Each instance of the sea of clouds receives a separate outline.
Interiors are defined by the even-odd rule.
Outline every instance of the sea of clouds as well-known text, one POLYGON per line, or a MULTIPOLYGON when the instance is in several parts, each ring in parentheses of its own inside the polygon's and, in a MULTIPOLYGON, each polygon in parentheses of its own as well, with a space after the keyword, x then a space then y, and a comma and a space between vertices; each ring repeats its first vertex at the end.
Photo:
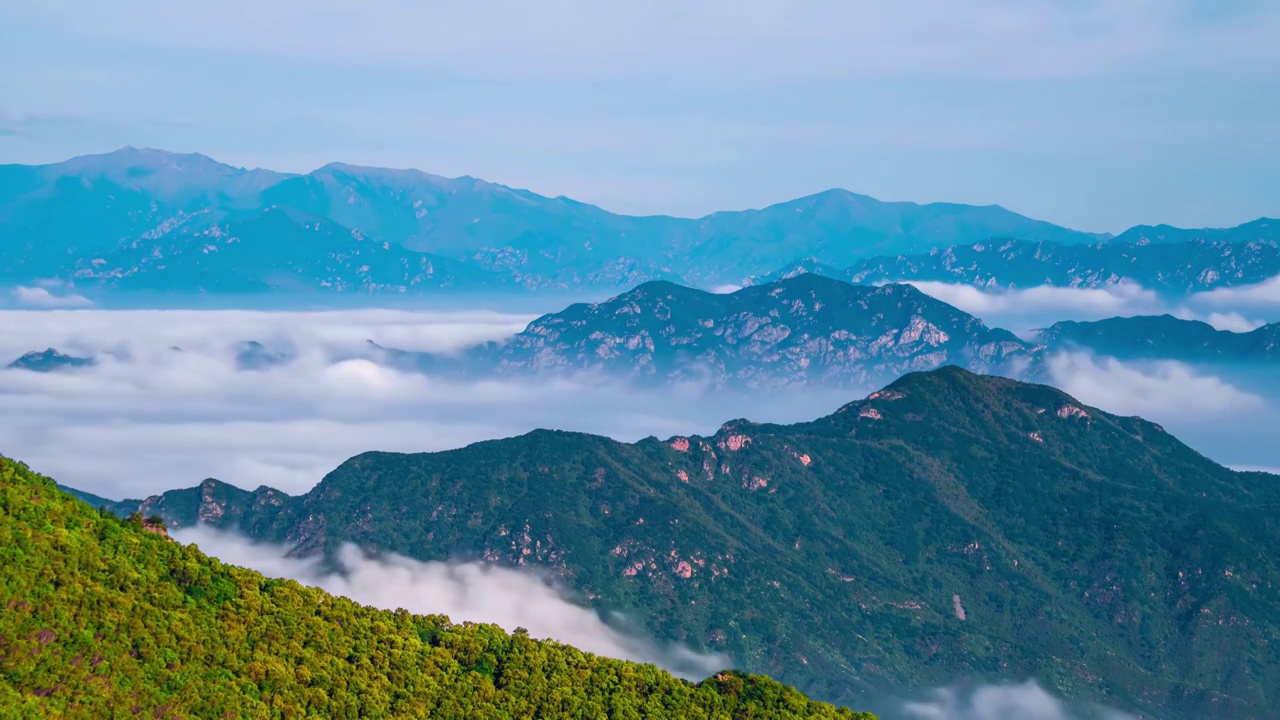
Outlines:
MULTIPOLYGON (((381 366, 368 352, 367 340, 407 350, 448 351, 512 335, 530 322, 532 315, 492 311, 342 310, 338 311, 130 310, 51 308, 39 310, 0 310, 0 365, 46 346, 99 359, 93 367, 55 374, 0 369, 0 450, 71 486, 114 499, 140 497, 214 477, 250 489, 264 484, 292 493, 303 493, 343 460, 366 450, 433 451, 545 427, 593 432, 624 440, 712 432, 730 418, 789 423, 820 416, 872 390, 793 389, 772 393, 712 392, 698 384, 639 389, 617 380, 587 374, 552 380, 447 380, 381 366), (292 355, 292 362, 253 371, 237 367, 238 344, 249 339, 292 355)), ((239 538, 196 528, 178 536, 225 560, 318 586, 368 604, 528 628, 533 636, 553 638, 600 654, 657 663, 687 677, 701 677, 732 664, 732 658, 699 655, 679 646, 665 647, 621 631, 569 598, 544 577, 471 565, 432 564, 391 557, 370 558, 353 548, 342 555, 342 572, 287 555, 287 548, 254 546, 239 538)), ((1277 388, 1174 362, 1127 363, 1082 352, 1057 355, 1048 366, 1052 382, 1084 402, 1111 412, 1146 416, 1221 463, 1253 469, 1280 468, 1280 450, 1265 439, 1280 420, 1277 388)), ((1046 324, 1040 318, 1073 319, 1168 310, 1154 296, 1139 290, 987 293, 926 286, 926 290, 998 325, 1023 328, 1046 324)), ((1070 707, 1035 684, 948 687, 889 704, 884 716, 904 718, 1069 720, 1087 717, 1124 717, 1103 709, 1070 707)), ((1176 309, 1238 331, 1280 318, 1280 293, 1263 290, 1207 293, 1176 309)))
POLYGON ((53 347, 67 354, 97 357, 98 365, 70 372, 44 373, 0 369, 0 395, 7 410, 0 419, 0 449, 67 484, 111 498, 140 497, 214 477, 250 489, 264 484, 292 493, 304 492, 347 457, 369 450, 435 451, 546 427, 602 433, 624 440, 714 431, 727 419, 742 417, 794 422, 827 413, 853 397, 834 397, 817 389, 770 397, 729 393, 709 399, 699 385, 676 386, 658 394, 594 375, 543 381, 499 380, 453 381, 392 369, 370 359, 365 340, 407 350, 445 351, 511 335, 525 326, 531 316, 489 312, 414 312, 394 310, 311 312, 211 311, 111 311, 91 310, 0 311, 0 364, 7 364, 25 352, 53 347), (293 354, 292 362, 258 370, 239 370, 236 361, 239 343, 250 339, 293 354))
MULTIPOLYGON (((533 315, 485 310, 423 311, 374 309, 326 311, 175 310, 107 310, 89 309, 0 310, 0 366, 29 351, 53 347, 67 354, 97 357, 98 365, 66 374, 0 370, 0 394, 7 411, 0 419, 0 448, 63 482, 110 498, 140 497, 214 477, 250 489, 264 484, 292 493, 304 492, 347 457, 367 450, 434 451, 545 427, 601 433, 623 440, 713 432, 726 420, 743 417, 766 422, 793 422, 821 416, 875 388, 830 391, 795 388, 775 393, 709 392, 695 382, 655 391, 592 375, 546 380, 449 380, 383 366, 368 351, 367 340, 406 350, 447 351, 512 335, 533 319, 533 315), (293 356, 288 364, 250 371, 237 368, 238 344, 249 339, 293 356)), ((1180 363, 1126 363, 1075 352, 1057 357, 1048 366, 1052 382, 1086 403, 1118 414, 1142 414, 1224 465, 1280 468, 1280 458, 1261 429, 1277 426, 1279 386, 1180 363)), ((1200 294, 1171 309, 1148 291, 1122 286, 1106 290, 1032 289, 1007 293, 924 284, 924 289, 1005 328, 1043 327, 1045 320, 1176 311, 1240 328, 1280 319, 1280 282, 1259 286, 1200 294)))

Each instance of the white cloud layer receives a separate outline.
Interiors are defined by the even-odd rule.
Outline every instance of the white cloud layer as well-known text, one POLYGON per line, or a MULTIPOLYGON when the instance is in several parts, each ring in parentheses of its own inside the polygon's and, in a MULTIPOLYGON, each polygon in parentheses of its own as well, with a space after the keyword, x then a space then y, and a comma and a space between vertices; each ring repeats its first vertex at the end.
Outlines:
POLYGON ((1190 317, 1179 315, 1185 319, 1201 319, 1219 330, 1241 333, 1249 332, 1263 325, 1263 321, 1250 319, 1237 312, 1229 312, 1225 313, 1211 312, 1201 318, 1195 317, 1193 313, 1190 317))
POLYGON ((1088 354, 1068 352, 1055 355, 1048 361, 1053 384, 1082 401, 1117 414, 1159 418, 1188 414, 1201 417, 1259 409, 1266 405, 1262 397, 1239 389, 1215 376, 1200 374, 1184 364, 1166 361, 1149 364, 1146 368, 1121 362, 1113 358, 1096 358, 1088 354))
POLYGON ((52 346, 67 354, 97 357, 96 366, 52 374, 0 369, 0 449, 67 484, 111 498, 140 497, 214 477, 249 489, 266 484, 290 493, 305 492, 342 461, 365 450, 434 451, 545 427, 601 433, 625 440, 715 430, 727 418, 749 416, 765 420, 796 421, 832 411, 857 393, 838 398, 817 390, 773 398, 736 395, 706 399, 695 385, 654 393, 596 377, 535 381, 503 380, 457 382, 394 370, 361 357, 366 339, 402 349, 445 351, 510 335, 524 326, 529 317, 486 312, 434 313, 375 310, 342 312, 134 311, 80 311, 0 312, 0 366, 27 352, 52 346), (247 339, 294 352, 294 361, 252 372, 236 370, 236 344, 247 339))
POLYGON ((76 294, 54 294, 44 287, 30 287, 20 286, 13 289, 11 294, 15 302, 21 306, 35 308, 75 308, 92 306, 93 303, 83 296, 76 294))
POLYGON ((1220 330, 1246 332, 1269 322, 1280 321, 1280 277, 1259 285, 1193 294, 1177 304, 1170 304, 1153 291, 1130 281, 1100 288, 1080 288, 1045 286, 1008 290, 984 290, 970 285, 929 281, 905 281, 931 296, 981 318, 990 325, 1006 327, 1017 332, 1063 320, 1095 320, 1118 316, 1170 314, 1180 318, 1205 322, 1220 330))
POLYGON ((1090 318, 1110 317, 1119 314, 1140 314, 1160 308, 1161 304, 1154 292, 1132 283, 1123 283, 1109 288, 1074 288, 1043 286, 1016 290, 986 291, 969 285, 927 281, 907 281, 926 294, 955 306, 969 313, 983 318, 1031 315, 1037 312, 1051 312, 1055 317, 1090 318))
MULTIPOLYGON (((714 432, 726 419, 741 417, 768 422, 794 422, 820 417, 871 388, 833 393, 823 388, 791 389, 784 393, 709 393, 697 384, 643 391, 622 382, 589 375, 561 379, 454 381, 391 369, 365 359, 365 339, 404 349, 447 351, 477 342, 501 339, 522 328, 529 317, 491 312, 417 312, 382 310, 314 312, 52 310, 0 312, 0 366, 29 351, 53 347, 69 354, 96 357, 98 365, 54 374, 0 369, 0 449, 64 483, 111 498, 141 497, 213 477, 249 489, 265 484, 293 494, 305 492, 346 458, 370 450, 414 452, 441 450, 545 427, 592 432, 631 442, 646 436, 714 432), (288 364, 248 372, 236 369, 236 343, 252 339, 294 354, 288 364)), ((1280 462, 1260 433, 1270 425, 1278 389, 1219 377, 1214 370, 1170 364, 1128 364, 1076 354, 1053 359, 1052 382, 1091 404, 1110 411, 1149 417, 1219 461, 1274 467, 1280 462)))
MULTIPOLYGON (((903 707, 904 717, 913 720, 1077 720, 1082 717, 1080 711, 1050 694, 1032 680, 1021 684, 987 685, 971 688, 945 688, 935 690, 928 699, 905 703, 903 707)), ((1087 709, 1087 717, 1103 720, 1137 720, 1134 716, 1107 708, 1092 707, 1087 709)))
POLYGON ((1228 288, 1222 288, 1200 294, 1199 299, 1205 303, 1220 306, 1226 305, 1237 306, 1269 306, 1280 308, 1280 275, 1260 283, 1252 285, 1228 288))
POLYGON ((680 645, 667 647, 610 628, 594 610, 570 602, 553 584, 531 573, 473 563, 422 562, 395 555, 372 558, 355 546, 345 546, 339 554, 340 570, 323 568, 317 560, 288 557, 286 547, 254 543, 235 535, 200 527, 174 532, 176 541, 197 544, 203 552, 231 564, 252 569, 270 577, 289 578, 363 604, 389 610, 402 608, 417 614, 441 614, 458 623, 465 621, 497 624, 509 633, 522 626, 536 639, 552 639, 601 656, 656 664, 680 676, 698 680, 733 666, 728 656, 700 654, 680 645))

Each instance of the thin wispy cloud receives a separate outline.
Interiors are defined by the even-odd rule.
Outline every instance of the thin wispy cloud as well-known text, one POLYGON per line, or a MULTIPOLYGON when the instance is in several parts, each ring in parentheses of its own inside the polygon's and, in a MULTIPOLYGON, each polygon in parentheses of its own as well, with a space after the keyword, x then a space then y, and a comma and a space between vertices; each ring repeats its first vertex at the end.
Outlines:
POLYGON ((1014 317, 1029 317, 1045 313, 1063 318, 1098 318, 1124 314, 1137 314, 1155 311, 1163 307, 1156 294, 1134 283, 1123 283, 1104 288, 1078 288, 1043 286, 1012 290, 984 290, 970 285, 927 281, 906 281, 926 294, 994 323, 1014 317))
POLYGON ((996 684, 971 687, 952 687, 935 689, 928 698, 904 703, 902 711, 905 720, 1080 720, 1087 717, 1096 720, 1138 720, 1135 716, 1105 707, 1075 707, 1050 694, 1033 680, 1018 684, 996 684))
POLYGON ((1145 367, 1124 363, 1112 358, 1096 358, 1086 353, 1069 352, 1057 354, 1050 361, 1050 370, 1054 384, 1080 400, 1122 415, 1139 415, 1147 417, 1167 417, 1187 414, 1197 418, 1229 415, 1265 407, 1266 401, 1259 395, 1238 388, 1216 376, 1203 374, 1181 363, 1167 361, 1152 363, 1145 367))
MULTIPOLYGON (((326 567, 316 560, 289 556, 289 547, 250 542, 242 537, 201 526, 174 532, 175 540, 191 544, 227 563, 253 569, 270 577, 289 578, 366 605, 388 610, 403 608, 417 614, 441 614, 458 624, 465 621, 497 624, 509 632, 524 627, 533 638, 554 640, 602 656, 656 664, 678 676, 697 682, 716 672, 738 666, 728 655, 699 653, 679 644, 663 644, 610 626, 593 610, 576 603, 553 581, 532 572, 474 563, 424 562, 389 554, 374 557, 349 544, 338 553, 338 568, 326 567)), ((1104 708, 1083 708, 1054 696, 1032 680, 1022 683, 937 688, 909 701, 873 699, 886 707, 876 709, 884 720, 1081 720, 1134 720, 1130 715, 1104 708)))
POLYGON ((84 296, 72 293, 56 294, 44 287, 29 287, 21 286, 14 289, 11 293, 13 300, 20 306, 34 308, 79 308, 93 306, 92 302, 84 296))
POLYGON ((1201 294, 1200 298, 1203 302, 1217 306, 1242 306, 1263 307, 1280 316, 1280 276, 1261 283, 1246 286, 1218 289, 1201 294))
POLYGON ((620 5, 567 0, 531 5, 510 0, 478 6, 443 2, 351 4, 340 0, 255 4, 242 0, 201 6, 134 0, 107 9, 91 3, 38 3, 12 2, 9 12, 55 22, 85 34, 120 37, 151 45, 171 43, 331 60, 335 57, 366 62, 465 63, 469 72, 583 76, 618 73, 678 71, 723 79, 751 75, 805 77, 895 72, 1018 78, 1087 76, 1119 69, 1146 69, 1159 62, 1182 69, 1242 62, 1271 70, 1278 55, 1269 31, 1280 27, 1280 11, 1266 4, 1245 5, 1205 22, 1201 3, 1172 3, 1144 0, 1067 3, 1039 0, 1014 5, 996 0, 953 1, 915 0, 899 3, 813 1, 800 3, 707 0, 620 5))
MULTIPOLYGON (((1237 312, 1222 313, 1212 312, 1204 316, 1203 320, 1217 329, 1240 333, 1252 331, 1264 324, 1262 320, 1250 319, 1237 312)), ((1192 314, 1188 314, 1184 319, 1201 319, 1192 314)))
POLYGON ((1280 467, 1274 466, 1244 465, 1231 465, 1232 469, 1243 472, 1261 472, 1280 476, 1280 467))

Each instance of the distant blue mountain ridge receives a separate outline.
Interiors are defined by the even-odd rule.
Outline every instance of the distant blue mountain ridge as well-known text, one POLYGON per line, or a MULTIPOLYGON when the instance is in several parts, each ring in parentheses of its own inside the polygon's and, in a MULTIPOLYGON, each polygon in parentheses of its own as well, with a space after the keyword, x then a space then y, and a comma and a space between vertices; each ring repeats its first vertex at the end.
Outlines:
MULTIPOLYGON (((231 293, 273 291, 416 294, 446 291, 563 291, 624 289, 659 279, 708 288, 768 276, 804 257, 831 268, 861 268, 863 277, 889 279, 886 275, 925 266, 942 251, 962 254, 999 238, 1055 253, 1098 259, 1098 280, 1129 271, 1157 276, 1109 249, 1165 243, 1227 247, 1253 243, 1275 255, 1278 222, 1264 219, 1232 229, 1133 228, 1117 238, 1060 227, 994 206, 885 202, 843 190, 831 190, 756 210, 718 212, 698 219, 620 215, 564 197, 552 198, 469 177, 447 178, 422 172, 330 164, 304 175, 232 167, 205 156, 131 147, 42 166, 0 165, 0 284, 27 284, 39 279, 63 279, 81 292, 131 290, 231 293)), ((1018 284, 1040 272, 1021 254, 1006 268, 997 263, 984 271, 1001 283, 1018 284)), ((1249 273, 1225 271, 1216 266, 1196 268, 1207 286, 1232 284, 1249 273)))
POLYGON ((1054 242, 1000 239, 936 249, 927 253, 864 258, 842 268, 814 256, 795 261, 777 270, 742 281, 747 286, 765 284, 808 272, 860 284, 906 281, 933 281, 1003 289, 1043 286, 1098 288, 1129 281, 1170 296, 1260 283, 1280 275, 1280 220, 1261 219, 1234 228, 1198 231, 1139 227, 1108 240, 1089 244, 1066 244, 1054 242))

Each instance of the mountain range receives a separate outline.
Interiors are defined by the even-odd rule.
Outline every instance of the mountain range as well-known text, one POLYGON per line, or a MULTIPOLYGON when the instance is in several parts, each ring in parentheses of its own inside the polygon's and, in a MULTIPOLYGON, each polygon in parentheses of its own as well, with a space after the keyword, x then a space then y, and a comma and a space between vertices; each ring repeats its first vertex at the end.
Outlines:
POLYGON ((936 249, 928 253, 866 258, 847 266, 838 266, 816 256, 797 261, 773 272, 745 280, 744 285, 761 284, 807 272, 862 283, 901 281, 935 281, 995 289, 1025 288, 1046 285, 1082 288, 1104 287, 1128 281, 1170 295, 1255 284, 1280 276, 1280 220, 1262 219, 1230 229, 1194 231, 1169 229, 1167 234, 1136 228, 1105 242, 1077 244, 1000 239, 936 249))
POLYGON ((455 374, 533 374, 595 372, 647 382, 699 381, 714 386, 734 385, 756 387, 808 384, 861 387, 886 382, 906 372, 954 364, 981 371, 1009 370, 1016 361, 1026 362, 1039 348, 1004 330, 987 328, 981 321, 908 285, 858 286, 811 274, 720 295, 663 281, 648 282, 602 303, 581 303, 537 319, 514 337, 454 354, 413 353, 378 347, 384 361, 400 367, 455 374))
POLYGON ((1202 321, 1182 319, 1167 314, 1159 316, 1120 317, 1088 322, 1063 321, 1035 332, 1038 341, 1057 350, 1082 349, 1123 360, 1176 360, 1184 362, 1267 364, 1280 362, 1280 323, 1268 324, 1247 332, 1220 330, 1202 321))
MULTIPOLYGON (((551 198, 470 177, 446 178, 412 170, 391 170, 334 163, 304 175, 231 167, 201 155, 128 148, 43 166, 0 165, 0 281, 16 285, 49 278, 71 282, 79 291, 142 290, 217 293, 274 291, 414 294, 435 292, 621 289, 652 280, 670 280, 705 287, 736 283, 811 256, 830 267, 843 267, 872 258, 929 256, 930 251, 1012 237, 1031 246, 1068 253, 1078 246, 1097 247, 1110 236, 1072 230, 1026 217, 997 206, 887 202, 837 189, 756 210, 720 212, 696 219, 623 216, 563 197, 551 198)), ((1271 240, 1274 221, 1262 220, 1227 232, 1138 227, 1121 236, 1142 235, 1151 244, 1203 237, 1208 244, 1271 240)), ((1239 278, 1214 266, 1222 284, 1239 278)))
POLYGON ((593 606, 637 618, 651 635, 730 655, 750 672, 768 672, 820 698, 837 701, 870 690, 939 686, 961 676, 991 679, 1039 678, 1066 696, 1166 718, 1269 717, 1280 700, 1280 563, 1267 551, 1279 536, 1280 481, 1272 475, 1231 471, 1201 456, 1151 422, 1093 409, 1054 388, 945 368, 910 374, 824 418, 788 426, 732 420, 712 435, 651 438, 629 444, 587 434, 543 430, 445 452, 414 454, 370 452, 349 459, 303 496, 291 496, 264 486, 249 492, 217 481, 111 506, 115 513, 159 514, 172 528, 202 523, 293 546, 296 555, 330 557, 345 543, 426 560, 469 560, 549 571, 593 606))
POLYGON ((451 623, 448 618, 374 609, 321 591, 221 563, 171 539, 160 518, 115 518, 61 492, 52 481, 0 456, 0 544, 5 558, 0 590, 0 707, 5 717, 145 718, 527 718, 544 717, 833 718, 875 720, 872 716, 815 702, 767 678, 727 670, 697 683, 680 680, 655 667, 597 657, 554 642, 536 640, 519 627, 512 635, 493 625, 451 623))
MULTIPOLYGON (((1063 351, 1082 351, 1123 360, 1170 360, 1249 372, 1280 361, 1280 322, 1245 332, 1220 331, 1207 323, 1168 315, 1117 317, 1094 321, 1062 321, 1021 338, 1006 330, 988 327, 979 319, 905 284, 855 285, 823 275, 804 273, 728 293, 713 293, 664 281, 651 281, 600 303, 579 303, 538 318, 513 337, 452 352, 410 352, 369 341, 365 352, 340 351, 333 359, 366 358, 394 368, 456 378, 541 377, 586 373, 643 384, 692 383, 700 387, 774 389, 806 385, 836 388, 865 388, 888 382, 905 373, 953 365, 974 371, 1030 379, 1052 379, 1048 360, 1063 351)), ((240 371, 263 370, 293 362, 297 351, 289 345, 270 347, 252 340, 235 344, 233 362, 240 371)), ((73 370, 97 364, 97 356, 80 357, 51 348, 25 353, 6 368, 42 372, 73 370)))

